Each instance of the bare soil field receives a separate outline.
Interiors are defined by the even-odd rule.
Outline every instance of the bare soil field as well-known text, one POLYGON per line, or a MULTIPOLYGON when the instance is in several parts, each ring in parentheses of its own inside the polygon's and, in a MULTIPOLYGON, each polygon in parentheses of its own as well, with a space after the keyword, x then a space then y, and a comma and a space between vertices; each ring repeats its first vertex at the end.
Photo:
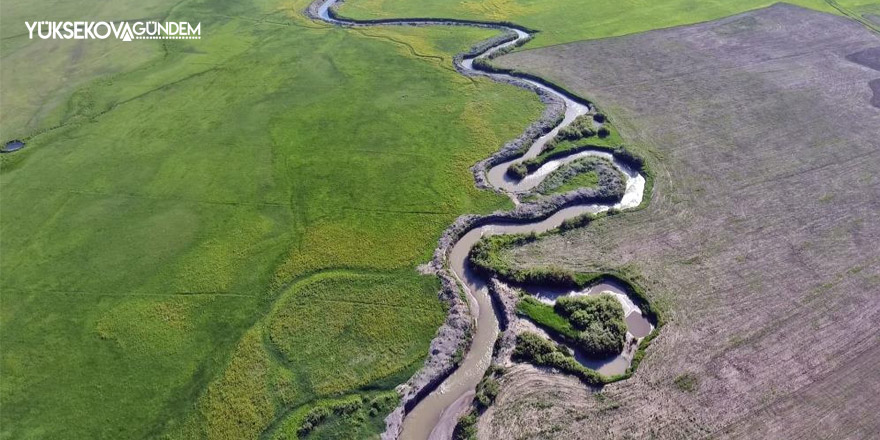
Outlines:
POLYGON ((706 437, 753 438, 876 438, 880 433, 880 267, 880 117, 869 84, 880 78, 878 70, 851 60, 853 54, 880 46, 880 38, 854 21, 783 4, 704 24, 518 52, 495 60, 497 65, 538 74, 593 100, 609 114, 632 149, 648 158, 656 176, 653 199, 646 209, 605 218, 578 229, 510 251, 505 256, 521 267, 554 265, 578 271, 621 270, 635 274, 669 319, 633 378, 593 392, 574 379, 520 364, 501 378, 502 393, 479 421, 480 438, 683 438, 706 437))

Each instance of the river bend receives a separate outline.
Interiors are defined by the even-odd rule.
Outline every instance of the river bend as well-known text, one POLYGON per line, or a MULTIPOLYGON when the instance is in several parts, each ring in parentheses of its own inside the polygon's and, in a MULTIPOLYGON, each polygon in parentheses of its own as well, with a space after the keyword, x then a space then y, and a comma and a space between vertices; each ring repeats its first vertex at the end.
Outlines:
POLYGON ((545 144, 578 116, 588 113, 591 109, 588 104, 577 101, 561 91, 537 81, 505 74, 485 72, 474 65, 474 59, 491 57, 493 53, 532 38, 524 29, 507 25, 456 20, 406 18, 406 19, 364 21, 348 20, 337 16, 330 11, 339 0, 326 0, 317 7, 317 16, 327 23, 344 26, 431 25, 464 25, 496 29, 515 34, 515 39, 490 46, 480 53, 456 60, 457 68, 465 74, 482 75, 496 80, 502 78, 513 84, 528 84, 561 100, 565 106, 564 119, 550 131, 533 142, 525 153, 516 158, 493 166, 487 173, 489 185, 507 194, 518 204, 519 195, 537 186, 550 172, 571 161, 588 156, 599 156, 610 160, 625 178, 626 189, 621 200, 615 204, 588 204, 563 207, 542 220, 530 222, 496 222, 475 227, 464 234, 452 247, 447 256, 447 262, 454 275, 465 288, 471 313, 476 324, 469 350, 456 370, 433 392, 424 397, 405 417, 400 438, 406 440, 448 440, 459 416, 470 404, 476 387, 490 363, 499 325, 487 288, 487 281, 470 269, 467 263, 468 252, 483 235, 543 232, 558 227, 566 220, 587 213, 598 213, 612 208, 622 210, 636 207, 641 204, 645 186, 645 178, 609 153, 601 151, 584 151, 549 162, 518 182, 505 174, 509 165, 538 156, 545 144))

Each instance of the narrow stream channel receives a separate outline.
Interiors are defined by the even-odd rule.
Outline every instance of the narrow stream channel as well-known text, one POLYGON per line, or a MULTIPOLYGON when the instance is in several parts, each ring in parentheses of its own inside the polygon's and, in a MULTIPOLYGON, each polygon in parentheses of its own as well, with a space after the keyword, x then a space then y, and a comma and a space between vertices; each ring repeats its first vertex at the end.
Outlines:
POLYGON ((520 29, 504 25, 433 19, 404 19, 388 21, 351 21, 331 15, 330 8, 340 0, 326 0, 317 8, 318 16, 327 23, 346 26, 419 25, 469 25, 516 33, 517 39, 490 47, 478 55, 463 59, 458 67, 465 72, 497 78, 505 78, 532 85, 563 100, 565 107, 565 117, 555 128, 535 141, 524 155, 492 167, 488 172, 488 183, 508 194, 518 204, 518 199, 514 193, 525 192, 539 184, 548 173, 564 164, 581 157, 593 155, 609 159, 625 176, 626 188, 623 198, 617 204, 596 204, 572 206, 560 209, 545 219, 531 223, 515 222, 492 223, 471 229, 454 244, 447 257, 449 266, 458 280, 465 286, 471 312, 476 324, 470 347, 458 368, 433 392, 420 401, 406 416, 400 438, 406 440, 449 440, 460 413, 470 405, 476 387, 489 365, 499 329, 499 324, 488 291, 486 281, 468 267, 467 258, 470 249, 483 235, 542 232, 558 227, 566 220, 587 213, 597 213, 613 208, 622 210, 638 206, 642 201, 645 185, 645 178, 606 152, 586 151, 549 162, 519 182, 506 176, 506 170, 511 164, 535 157, 540 153, 545 143, 554 137, 560 129, 568 125, 578 116, 589 112, 590 108, 553 88, 535 81, 496 73, 489 75, 473 65, 475 59, 488 57, 497 51, 529 38, 530 34, 520 29))

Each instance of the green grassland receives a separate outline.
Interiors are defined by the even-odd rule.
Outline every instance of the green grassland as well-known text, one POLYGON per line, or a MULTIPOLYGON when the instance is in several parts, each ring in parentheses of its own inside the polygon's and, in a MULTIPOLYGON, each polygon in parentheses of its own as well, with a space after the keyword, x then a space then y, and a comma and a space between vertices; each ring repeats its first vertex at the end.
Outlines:
POLYGON ((57 125, 63 116, 61 109, 73 91, 94 79, 123 73, 163 55, 162 45, 144 41, 122 42, 111 40, 29 40, 25 23, 45 20, 62 21, 84 20, 91 18, 109 21, 144 19, 163 20, 180 0, 154 0, 139 2, 128 0, 101 2, 50 0, 33 1, 5 1, 0 4, 0 72, 3 86, 0 90, 0 129, 3 141, 28 135, 33 132, 57 125))
POLYGON ((826 0, 829 4, 836 9, 838 13, 845 15, 874 31, 880 33, 880 1, 874 0, 864 1, 866 0, 845 0, 841 1, 833 0, 826 0))
POLYGON ((444 309, 438 304, 425 304, 423 292, 432 292, 439 289, 439 282, 434 278, 421 276, 414 271, 406 270, 392 274, 364 274, 322 273, 296 285, 294 290, 277 303, 267 322, 267 337, 283 362, 291 367, 312 394, 331 395, 366 386, 403 371, 408 377, 424 358, 424 341, 430 339, 444 316, 444 309))
POLYGON ((528 318, 540 326, 546 329, 553 334, 571 341, 577 340, 578 332, 567 318, 562 316, 556 312, 552 306, 543 303, 532 297, 528 296, 520 299, 517 305, 517 313, 528 318))
MULTIPOLYGON (((130 14, 202 22, 202 40, 130 43, 108 56, 115 67, 85 71, 74 63, 68 80, 63 70, 36 68, 81 46, 83 42, 6 40, 8 30, 23 25, 30 2, 3 2, 3 136, 27 138, 26 149, 2 157, 0 176, 0 258, 2 305, 0 309, 2 438, 255 438, 282 425, 287 416, 324 399, 390 390, 417 369, 444 314, 433 278, 416 276, 415 266, 428 259, 440 234, 458 215, 508 206, 506 198, 475 189, 469 167, 516 135, 543 110, 535 95, 506 85, 464 78, 451 68, 451 55, 492 34, 489 30, 459 28, 341 30, 307 20, 299 14, 307 2, 184 1, 172 5, 155 1, 130 14), (20 109, 27 119, 5 118, 20 109), (38 93, 21 84, 46 85, 38 93)), ((114 18, 113 13, 92 15, 87 2, 66 2, 67 14, 78 19, 114 18)), ((330 418, 330 426, 359 430, 330 418)))
MULTIPOLYGON (((774 4, 776 0, 716 0, 695 2, 690 0, 622 0, 618 1, 574 0, 435 0, 428 2, 418 2, 406 0, 348 0, 341 10, 342 15, 360 19, 399 17, 435 17, 507 21, 541 31, 526 47, 533 48, 574 41, 618 36, 650 30, 707 21, 774 4)), ((841 13, 824 0, 791 0, 787 2, 826 12, 841 13)), ((848 0, 837 3, 857 6, 867 1, 861 0, 848 0)))

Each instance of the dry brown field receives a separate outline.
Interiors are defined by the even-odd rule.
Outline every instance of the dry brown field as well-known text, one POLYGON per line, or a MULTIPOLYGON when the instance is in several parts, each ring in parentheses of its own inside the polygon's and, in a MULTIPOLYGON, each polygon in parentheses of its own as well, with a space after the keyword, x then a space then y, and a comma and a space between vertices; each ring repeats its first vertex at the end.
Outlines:
POLYGON ((854 54, 880 46, 880 36, 844 18, 781 4, 772 7, 702 24, 517 52, 494 61, 498 65, 538 74, 593 100, 610 115, 632 149, 647 156, 656 175, 654 196, 648 208, 600 220, 587 227, 547 238, 505 254, 518 265, 529 267, 551 264, 579 271, 624 270, 636 274, 669 320, 633 378, 594 392, 571 378, 520 365, 504 377, 498 401, 479 419, 480 438, 855 438, 880 437, 880 169, 880 109, 872 105, 871 83, 880 77, 877 67, 851 61, 854 54))

